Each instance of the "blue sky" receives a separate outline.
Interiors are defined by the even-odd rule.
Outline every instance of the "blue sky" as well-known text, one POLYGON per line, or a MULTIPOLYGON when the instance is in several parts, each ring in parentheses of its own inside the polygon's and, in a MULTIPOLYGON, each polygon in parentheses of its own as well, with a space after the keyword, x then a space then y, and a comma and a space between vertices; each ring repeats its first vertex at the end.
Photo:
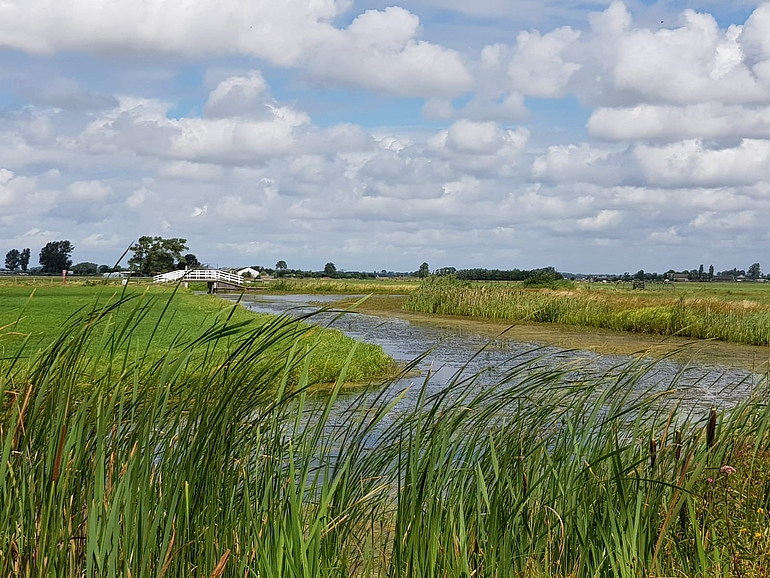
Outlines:
POLYGON ((767 262, 770 175, 770 3, 628 0, 624 2, 411 0, 400 3, 346 0, 148 0, 142 4, 106 0, 96 9, 86 1, 8 0, 0 5, 0 251, 29 246, 35 255, 46 241, 67 238, 75 245, 74 261, 112 262, 140 235, 181 236, 204 263, 272 265, 281 258, 293 267, 320 269, 329 260, 342 269, 413 270, 420 266, 523 268, 551 265, 567 271, 624 271, 696 268, 701 262, 723 269, 767 262))

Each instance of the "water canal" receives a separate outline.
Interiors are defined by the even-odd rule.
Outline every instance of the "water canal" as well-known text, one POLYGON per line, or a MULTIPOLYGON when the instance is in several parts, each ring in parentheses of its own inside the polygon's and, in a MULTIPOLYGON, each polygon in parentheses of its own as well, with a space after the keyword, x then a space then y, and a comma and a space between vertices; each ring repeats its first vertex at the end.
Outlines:
MULTIPOLYGON (((460 372, 467 377, 473 376, 480 387, 497 383, 511 368, 528 361, 542 367, 562 367, 571 363, 573 368, 568 375, 572 379, 580 379, 587 373, 600 374, 618 372, 636 359, 630 355, 603 354, 587 349, 574 348, 570 349, 502 336, 492 337, 468 327, 418 322, 395 315, 385 317, 359 313, 340 313, 336 311, 325 311, 313 318, 317 323, 335 328, 356 339, 379 345, 398 362, 406 364, 423 355, 416 367, 425 376, 430 368, 429 393, 441 391, 460 372)), ((673 399, 681 401, 683 407, 699 414, 713 407, 729 407, 746 398, 763 376, 752 371, 704 361, 685 361, 681 356, 656 360, 637 386, 641 389, 668 389, 675 385, 677 392, 673 399)), ((281 294, 244 296, 240 302, 247 308, 257 312, 281 315, 298 316, 317 311, 322 307, 333 307, 342 296, 281 294)), ((388 383, 385 397, 411 387, 416 391, 422 383, 423 377, 412 377, 388 383)), ((227 296, 235 301, 237 296, 227 296)))

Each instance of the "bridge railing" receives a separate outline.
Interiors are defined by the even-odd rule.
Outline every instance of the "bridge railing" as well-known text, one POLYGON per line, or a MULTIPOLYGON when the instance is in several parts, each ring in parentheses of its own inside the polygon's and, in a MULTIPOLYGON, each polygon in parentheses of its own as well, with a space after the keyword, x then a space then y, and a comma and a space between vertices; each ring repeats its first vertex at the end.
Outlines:
POLYGON ((153 276, 153 282, 156 283, 171 282, 176 281, 185 276, 188 271, 182 270, 177 270, 166 273, 153 276))
POLYGON ((173 282, 184 278, 185 281, 220 281, 235 285, 243 285, 244 282, 241 276, 224 271, 207 269, 194 269, 192 270, 179 270, 154 276, 153 281, 156 283, 173 282))

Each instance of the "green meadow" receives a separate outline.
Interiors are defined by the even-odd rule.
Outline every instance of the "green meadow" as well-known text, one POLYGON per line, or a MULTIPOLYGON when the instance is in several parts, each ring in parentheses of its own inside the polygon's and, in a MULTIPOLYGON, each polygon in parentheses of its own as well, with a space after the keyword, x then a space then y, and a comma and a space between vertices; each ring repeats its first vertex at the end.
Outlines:
POLYGON ((749 345, 770 345, 770 285, 756 283, 648 285, 646 290, 633 290, 629 285, 577 284, 562 289, 528 288, 518 285, 462 282, 450 277, 435 277, 427 280, 408 296, 404 308, 409 311, 438 314, 477 317, 513 323, 527 322, 562 324, 665 336, 672 335, 701 339, 713 339, 749 345))
MULTIPOLYGON (((114 332, 126 331, 125 342, 130 354, 154 359, 164 356, 169 349, 184 349, 206 329, 223 323, 256 327, 271 322, 271 316, 252 313, 239 306, 210 295, 195 295, 181 288, 149 286, 94 285, 88 286, 82 284, 25 286, 6 285, 0 287, 0 352, 7 360, 18 356, 23 360, 41 354, 69 326, 80 318, 104 309, 108 312, 103 323, 104 342, 89 341, 89 348, 83 353, 97 358, 103 348, 114 346, 114 332)), ((303 346, 315 351, 310 369, 310 380, 315 383, 334 383, 355 343, 340 332, 299 323, 294 328, 303 346)), ((350 382, 363 382, 395 373, 396 369, 392 361, 378 346, 358 343, 348 368, 350 382)), ((212 355, 225 355, 231 346, 227 338, 218 341, 212 355)))

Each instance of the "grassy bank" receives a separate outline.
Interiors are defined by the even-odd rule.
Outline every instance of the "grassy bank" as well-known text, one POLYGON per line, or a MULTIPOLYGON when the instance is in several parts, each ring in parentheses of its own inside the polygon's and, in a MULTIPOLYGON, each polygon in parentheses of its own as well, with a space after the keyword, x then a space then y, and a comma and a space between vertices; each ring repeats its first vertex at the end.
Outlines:
MULTIPOLYGON (((703 286, 699 288, 639 291, 581 287, 573 290, 529 289, 507 285, 473 284, 446 278, 430 278, 409 295, 404 308, 410 311, 485 318, 508 322, 543 322, 660 335, 676 335, 701 339, 717 339, 729 342, 752 345, 768 345, 770 341, 770 287, 761 286, 748 294, 733 294, 730 289, 703 286)), ((742 289, 732 283, 735 292, 742 289)))
POLYGON ((299 279, 281 278, 262 283, 268 292, 309 294, 318 293, 341 294, 403 294, 411 292, 419 286, 419 280, 392 279, 382 278, 374 280, 342 279, 299 279))
MULTIPOLYGON (((211 295, 194 295, 182 289, 176 290, 172 287, 101 286, 72 285, 38 287, 0 286, 0 355, 8 359, 20 356, 22 360, 36 357, 56 340, 62 331, 74 318, 105 308, 108 312, 102 324, 104 335, 103 341, 90 339, 84 354, 96 359, 101 358, 103 348, 117 347, 116 340, 122 339, 121 347, 126 347, 126 354, 133 358, 138 355, 151 360, 161 358, 170 350, 181 351, 188 349, 205 328, 227 323, 235 327, 259 327, 271 322, 271 316, 256 314, 211 295), (115 335, 118 330, 126 331, 126 335, 115 335)), ((354 341, 335 330, 314 328, 306 324, 296 324, 294 337, 301 338, 302 345, 315 351, 310 368, 309 380, 314 383, 334 382, 354 345, 354 341)), ((348 367, 349 381, 361 382, 393 373, 395 369, 392 361, 378 346, 359 344, 348 367)), ((207 356, 226 356, 233 346, 229 339, 221 339, 207 356)))
MULTIPOLYGON (((757 578, 770 573, 770 452, 770 421, 766 388, 732 411, 692 416, 676 409, 676 390, 638 391, 639 380, 651 368, 641 364, 600 374, 573 367, 540 368, 514 359, 495 387, 478 389, 474 376, 458 375, 444 391, 429 396, 427 386, 403 393, 415 403, 394 406, 398 399, 351 397, 306 398, 303 390, 313 355, 295 335, 297 323, 283 318, 256 326, 237 326, 222 320, 202 329, 200 336, 152 361, 136 357, 130 334, 135 318, 116 325, 111 309, 102 309, 73 324, 28 364, 0 363, 0 575, 73 577, 401 576, 405 577, 468 576, 564 577, 733 576, 757 578), (225 340, 229 345, 226 357, 213 364, 209 352, 225 340), (298 388, 278 387, 300 368, 298 388)), ((148 350, 159 334, 149 333, 148 350)))

